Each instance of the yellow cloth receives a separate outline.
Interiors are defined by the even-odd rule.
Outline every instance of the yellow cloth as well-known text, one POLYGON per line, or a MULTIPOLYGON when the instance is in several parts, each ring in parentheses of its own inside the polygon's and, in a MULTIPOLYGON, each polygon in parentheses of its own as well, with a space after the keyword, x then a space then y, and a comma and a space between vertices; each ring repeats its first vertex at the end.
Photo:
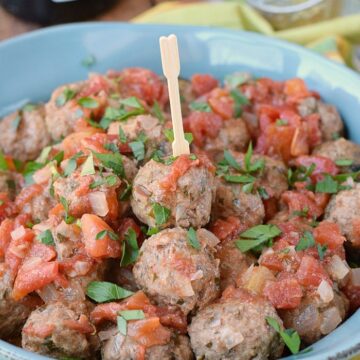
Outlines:
POLYGON ((162 3, 149 10, 133 19, 133 22, 144 23, 181 24, 210 26, 249 30, 277 37, 304 45, 334 60, 351 65, 351 41, 358 41, 360 44, 360 14, 341 17, 305 26, 279 31, 275 31, 267 20, 263 17, 243 0, 239 0, 235 2, 230 1, 215 3, 208 2, 192 3, 184 3, 180 1, 174 1, 162 3))

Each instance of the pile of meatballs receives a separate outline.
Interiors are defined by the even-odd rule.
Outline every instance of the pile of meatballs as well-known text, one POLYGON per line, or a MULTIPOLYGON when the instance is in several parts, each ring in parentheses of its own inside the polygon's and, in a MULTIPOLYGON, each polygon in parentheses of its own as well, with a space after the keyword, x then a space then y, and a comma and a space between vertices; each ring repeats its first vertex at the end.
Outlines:
POLYGON ((281 82, 238 73, 227 76, 222 84, 210 75, 195 74, 190 80, 180 80, 180 87, 184 127, 191 145, 191 155, 171 156, 172 133, 167 87, 164 79, 145 68, 128 68, 120 71, 109 71, 106 75, 90 74, 88 79, 56 88, 46 104, 28 104, 1 120, 0 131, 0 338, 30 351, 54 358, 121 360, 194 359, 274 359, 305 348, 331 332, 360 306, 360 186, 357 182, 360 168, 360 146, 344 138, 343 122, 335 107, 326 103, 299 78, 281 82), (283 335, 287 331, 300 339, 302 344, 290 347, 283 335))

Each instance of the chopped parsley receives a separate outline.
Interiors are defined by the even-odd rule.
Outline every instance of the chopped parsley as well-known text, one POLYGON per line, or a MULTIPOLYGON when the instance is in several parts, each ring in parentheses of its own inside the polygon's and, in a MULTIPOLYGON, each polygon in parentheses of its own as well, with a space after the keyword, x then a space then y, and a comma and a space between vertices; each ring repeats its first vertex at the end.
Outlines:
POLYGON ((155 219, 156 226, 160 226, 166 224, 171 213, 170 209, 167 208, 158 203, 153 203, 152 206, 152 208, 155 219))
POLYGON ((158 118, 159 122, 162 124, 164 124, 165 120, 164 115, 160 107, 159 103, 155 100, 154 104, 152 108, 152 112, 155 117, 158 118))
POLYGON ((240 239, 236 241, 236 245, 238 249, 242 252, 246 252, 252 250, 256 252, 260 252, 264 247, 268 247, 272 245, 272 240, 276 237, 281 234, 281 230, 275 225, 269 224, 271 225, 258 225, 251 228, 240 234, 240 239))
POLYGON ((317 244, 317 249, 320 260, 323 260, 327 249, 327 246, 325 245, 317 244))
POLYGON ((284 119, 277 119, 275 123, 277 127, 278 126, 284 126, 288 125, 288 120, 284 119))
POLYGON ((107 168, 112 169, 115 174, 121 178, 125 178, 125 172, 122 160, 122 156, 119 153, 105 154, 94 152, 93 151, 93 155, 101 162, 103 166, 107 168))
POLYGON ((294 330, 292 329, 286 329, 282 330, 278 322, 275 318, 267 316, 266 319, 267 323, 277 332, 279 333, 286 346, 288 347, 292 354, 297 354, 299 351, 301 342, 299 334, 294 330))
POLYGON ((339 159, 335 161, 335 163, 336 165, 341 167, 346 166, 350 166, 352 165, 354 161, 351 159, 339 159))
POLYGON ((127 143, 127 138, 125 133, 121 126, 119 126, 119 138, 121 143, 123 144, 127 143))
POLYGON ((200 251, 201 247, 199 240, 198 241, 196 230, 192 227, 191 226, 187 232, 187 240, 190 245, 194 248, 200 251))
POLYGON ((67 177, 69 176, 76 170, 77 166, 77 162, 76 160, 81 157, 84 156, 84 153, 80 151, 72 156, 68 161, 64 170, 64 176, 67 177))
POLYGON ((61 107, 65 105, 69 100, 73 99, 76 95, 76 91, 69 88, 65 88, 61 94, 56 98, 55 102, 57 107, 61 107))
POLYGON ((241 93, 241 91, 237 89, 232 89, 234 90, 231 90, 230 94, 234 101, 234 117, 240 117, 242 114, 244 104, 245 105, 249 104, 249 101, 245 95, 241 93))
POLYGON ((13 121, 12 120, 11 127, 13 131, 17 131, 18 128, 20 124, 22 117, 19 115, 17 115, 13 121))
POLYGON ((311 232, 307 231, 305 231, 303 235, 300 239, 295 248, 296 251, 300 251, 305 250, 314 246, 315 246, 315 240, 311 232))
POLYGON ((263 200, 268 200, 270 197, 270 195, 269 195, 264 187, 259 187, 258 190, 258 192, 260 196, 263 200))
POLYGON ((128 200, 131 194, 132 189, 132 185, 130 183, 126 182, 126 187, 120 195, 119 198, 120 201, 124 201, 128 200))
POLYGON ((52 233, 50 233, 52 232, 48 229, 43 232, 37 235, 37 239, 42 243, 46 245, 49 245, 54 246, 55 244, 52 233))
POLYGON ((101 180, 93 181, 89 186, 90 189, 94 189, 98 187, 103 185, 114 186, 117 182, 117 177, 114 175, 109 175, 109 176, 99 179, 101 180))
POLYGON ((110 282, 102 281, 91 281, 87 287, 86 292, 87 296, 96 302, 101 303, 110 301, 124 299, 134 294, 130 291, 110 282))
POLYGON ((248 75, 245 73, 236 73, 234 74, 230 74, 225 76, 224 83, 229 87, 233 89, 234 88, 236 88, 241 85, 247 82, 248 80, 248 75))
POLYGON ((193 101, 195 102, 190 103, 189 108, 194 111, 205 112, 211 112, 211 109, 207 102, 199 102, 193 101))
POLYGON ((137 98, 133 96, 133 97, 126 98, 121 100, 120 101, 121 104, 126 106, 131 107, 138 109, 143 109, 143 107, 138 98, 137 98))
POLYGON ((79 99, 78 99, 77 103, 81 106, 85 108, 91 109, 95 109, 99 107, 99 102, 96 100, 90 97, 83 97, 79 99))
POLYGON ((145 157, 145 145, 143 141, 139 140, 131 142, 130 141, 129 145, 131 149, 136 160, 139 161, 143 160, 145 157))
POLYGON ((137 236, 135 231, 133 228, 129 228, 125 234, 125 238, 122 245, 122 255, 120 263, 120 266, 127 266, 135 262, 139 254, 139 247, 137 241, 137 236))
POLYGON ((5 171, 8 170, 8 165, 4 155, 0 150, 0 169, 1 171, 5 171))
POLYGON ((339 185, 329 174, 325 174, 324 177, 324 179, 316 183, 315 192, 320 193, 326 193, 333 194, 337 193, 339 189, 339 185))
POLYGON ((117 317, 117 325, 119 332, 125 336, 127 335, 127 321, 132 320, 140 320, 145 318, 145 314, 144 314, 143 310, 122 310, 124 311, 119 311, 119 315, 117 317))
POLYGON ((95 238, 96 240, 100 240, 105 238, 107 236, 112 240, 116 241, 119 240, 119 237, 114 231, 105 229, 106 230, 103 230, 98 233, 97 234, 95 238))
POLYGON ((67 200, 62 196, 60 196, 60 202, 63 206, 65 213, 65 215, 64 220, 66 224, 70 224, 74 222, 75 220, 75 218, 73 216, 69 215, 69 206, 67 200))
POLYGON ((296 210, 292 212, 292 217, 298 217, 307 218, 309 214, 309 209, 306 205, 302 210, 296 210))

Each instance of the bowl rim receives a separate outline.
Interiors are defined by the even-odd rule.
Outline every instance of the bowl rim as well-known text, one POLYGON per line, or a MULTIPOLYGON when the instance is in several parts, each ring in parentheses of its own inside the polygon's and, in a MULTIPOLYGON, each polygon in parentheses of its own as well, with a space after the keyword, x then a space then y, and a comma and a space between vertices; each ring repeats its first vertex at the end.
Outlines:
MULTIPOLYGON (((357 97, 360 98, 360 75, 353 70, 348 68, 340 63, 336 63, 314 52, 299 45, 280 39, 266 36, 262 34, 247 31, 203 26, 174 25, 168 24, 139 24, 119 22, 109 22, 91 21, 89 22, 64 24, 52 26, 35 30, 0 42, 0 57, 2 51, 6 51, 7 47, 20 46, 24 42, 42 38, 58 32, 85 31, 90 31, 96 29, 110 29, 114 27, 121 28, 125 30, 138 29, 142 29, 145 31, 151 31, 151 29, 160 30, 164 31, 164 34, 184 30, 196 32, 200 32, 207 31, 221 35, 230 35, 239 37, 239 39, 244 39, 258 42, 259 46, 262 44, 271 45, 285 50, 289 50, 305 56, 310 62, 312 58, 319 65, 323 65, 344 77, 344 81, 351 83, 357 93, 357 97)), ((15 360, 44 360, 49 358, 36 353, 33 353, 0 339, 0 348, 3 352, 0 351, 0 359, 2 354, 6 354, 9 358, 15 360)), ((345 321, 347 321, 354 316, 360 319, 360 309, 345 321)), ((349 351, 357 344, 348 347, 349 351)), ((320 359, 318 353, 315 358, 320 359)), ((290 356, 291 360, 297 356, 290 356)))
POLYGON ((324 2, 326 0, 308 0, 298 4, 286 5, 277 5, 267 4, 260 0, 247 0, 247 2, 258 10, 271 14, 288 14, 300 12, 305 11, 324 2))

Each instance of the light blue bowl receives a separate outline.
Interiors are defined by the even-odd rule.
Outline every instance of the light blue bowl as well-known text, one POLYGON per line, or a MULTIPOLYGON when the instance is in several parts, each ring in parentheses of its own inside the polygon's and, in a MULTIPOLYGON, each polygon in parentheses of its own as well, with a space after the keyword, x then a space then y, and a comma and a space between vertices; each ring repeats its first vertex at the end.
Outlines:
MULTIPOLYGON (((64 83, 85 79, 90 71, 81 64, 83 59, 91 55, 96 58, 96 64, 89 70, 99 72, 104 72, 110 68, 120 69, 129 66, 140 66, 149 68, 160 73, 161 67, 158 40, 159 36, 174 33, 178 36, 181 60, 181 75, 186 78, 195 73, 210 73, 221 79, 227 74, 237 71, 248 71, 257 76, 265 76, 277 79, 285 79, 297 76, 305 79, 310 88, 318 91, 326 101, 336 105, 344 119, 351 139, 360 143, 360 77, 354 72, 341 65, 336 64, 298 46, 252 33, 200 27, 189 27, 162 25, 136 25, 117 23, 85 23, 81 24, 60 26, 34 32, 0 43, 0 116, 29 101, 46 101, 53 89, 64 83)), ((288 359, 344 359, 360 351, 360 310, 335 331, 312 346, 312 351, 292 357, 288 359)), ((4 342, 0 340, 0 359, 40 360, 46 358, 30 353, 4 342)))

